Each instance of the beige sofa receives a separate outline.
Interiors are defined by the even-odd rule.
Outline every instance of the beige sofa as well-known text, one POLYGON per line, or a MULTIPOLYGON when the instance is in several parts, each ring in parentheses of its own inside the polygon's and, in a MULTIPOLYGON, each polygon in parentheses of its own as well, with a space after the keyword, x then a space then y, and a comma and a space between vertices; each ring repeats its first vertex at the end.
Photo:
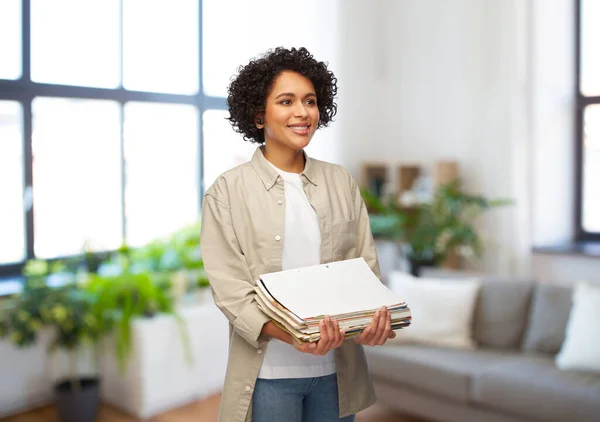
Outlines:
POLYGON ((389 345, 367 349, 367 355, 379 402, 389 407, 433 421, 466 422, 600 422, 600 374, 562 370, 556 367, 554 359, 563 342, 571 305, 571 287, 512 280, 484 279, 478 294, 473 317, 473 334, 478 346, 475 350, 454 349, 413 344, 389 345))

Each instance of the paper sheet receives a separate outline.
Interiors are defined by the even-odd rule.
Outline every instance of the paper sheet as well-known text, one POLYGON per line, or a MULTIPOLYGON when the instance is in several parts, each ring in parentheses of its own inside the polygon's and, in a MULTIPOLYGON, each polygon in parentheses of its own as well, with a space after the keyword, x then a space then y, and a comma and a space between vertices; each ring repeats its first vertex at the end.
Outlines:
POLYGON ((302 319, 323 315, 334 315, 389 306, 402 302, 401 298, 382 284, 362 257, 353 259, 297 269, 265 274, 260 276, 272 296, 302 319))

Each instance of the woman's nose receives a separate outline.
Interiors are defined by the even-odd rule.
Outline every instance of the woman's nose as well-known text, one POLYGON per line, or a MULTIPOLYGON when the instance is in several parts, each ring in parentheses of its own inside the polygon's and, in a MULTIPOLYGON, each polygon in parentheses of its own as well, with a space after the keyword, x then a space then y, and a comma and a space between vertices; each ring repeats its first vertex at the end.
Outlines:
POLYGON ((298 117, 305 117, 308 115, 308 111, 305 105, 301 102, 297 105, 296 106, 295 111, 295 115, 298 117))

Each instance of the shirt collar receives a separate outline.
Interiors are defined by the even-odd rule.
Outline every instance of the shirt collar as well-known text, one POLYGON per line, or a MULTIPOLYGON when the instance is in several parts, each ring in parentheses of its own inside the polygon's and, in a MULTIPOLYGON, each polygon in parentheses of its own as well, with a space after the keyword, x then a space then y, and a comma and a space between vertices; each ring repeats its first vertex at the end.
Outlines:
MULTIPOLYGON (((257 173, 267 190, 269 190, 273 187, 280 176, 275 169, 273 169, 265 157, 264 158, 263 147, 259 146, 254 153, 250 163, 257 173)), ((316 168, 314 160, 309 157, 303 149, 303 153, 305 160, 305 167, 301 174, 303 176, 311 183, 316 186, 317 184, 317 179, 316 168)))

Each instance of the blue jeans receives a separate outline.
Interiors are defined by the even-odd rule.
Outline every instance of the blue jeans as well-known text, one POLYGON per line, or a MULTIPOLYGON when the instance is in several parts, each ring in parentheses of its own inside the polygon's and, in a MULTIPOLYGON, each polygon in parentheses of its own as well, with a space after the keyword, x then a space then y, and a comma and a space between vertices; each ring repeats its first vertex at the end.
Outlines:
POLYGON ((354 415, 339 418, 337 375, 333 374, 324 377, 308 378, 273 379, 257 379, 252 397, 252 422, 354 422, 354 415))

